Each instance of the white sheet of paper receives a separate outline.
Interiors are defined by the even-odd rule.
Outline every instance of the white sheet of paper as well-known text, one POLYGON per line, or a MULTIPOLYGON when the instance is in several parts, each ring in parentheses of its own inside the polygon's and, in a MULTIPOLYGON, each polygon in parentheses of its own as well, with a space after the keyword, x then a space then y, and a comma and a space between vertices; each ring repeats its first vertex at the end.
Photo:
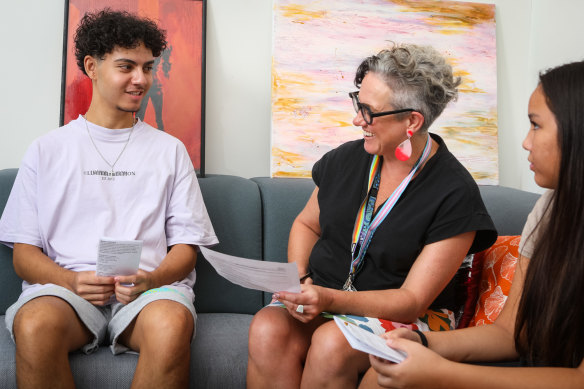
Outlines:
POLYGON ((204 247, 200 247, 201 252, 207 260, 215 269, 217 273, 233 283, 252 289, 260 290, 273 293, 283 291, 298 293, 301 291, 297 267, 295 263, 283 263, 267 261, 255 260, 233 256, 213 251, 204 247))
POLYGON ((120 240, 104 237, 99 240, 97 265, 96 274, 102 276, 115 276, 132 275, 138 272, 143 241, 139 240, 120 240))
POLYGON ((387 345, 385 339, 353 324, 345 321, 334 315, 334 321, 341 330, 351 346, 355 349, 390 361, 396 363, 403 361, 408 356, 403 352, 392 348, 387 345))

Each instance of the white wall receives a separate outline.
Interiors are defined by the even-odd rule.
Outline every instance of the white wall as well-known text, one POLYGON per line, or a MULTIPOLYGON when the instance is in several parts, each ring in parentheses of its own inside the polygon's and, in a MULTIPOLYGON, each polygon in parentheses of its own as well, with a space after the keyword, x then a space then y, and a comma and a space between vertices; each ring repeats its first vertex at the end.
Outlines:
POLYGON ((0 129, 2 136, 0 146, 0 168, 18 167, 26 149, 32 140, 49 130, 58 126, 60 109, 62 40, 63 29, 64 5, 62 0, 54 1, 33 0, 35 1, 0 1, 0 35, 3 39, 0 67, 0 129))
MULTIPOLYGON (((230 174, 248 177, 269 175, 270 151, 270 93, 272 0, 207 0, 207 49, 205 169, 207 173, 230 174)), ((537 72, 541 69, 584 57, 584 45, 579 44, 579 37, 584 36, 584 26, 580 20, 584 10, 584 2, 577 0, 496 0, 497 38, 499 152, 500 184, 538 192, 526 162, 527 155, 520 146, 528 127, 526 116, 527 100, 537 81, 537 72)), ((0 62, 0 107, 3 137, 0 147, 0 168, 17 167, 27 147, 33 139, 58 126, 60 105, 62 43, 64 8, 63 0, 29 0, 25 1, 1 1, 0 6, 0 33, 4 38, 4 53, 0 62)))
MULTIPOLYGON (((584 2, 580 0, 533 0, 533 7, 531 17, 530 49, 528 75, 527 83, 532 90, 537 84, 537 76, 540 71, 565 63, 584 59, 584 24, 581 17, 584 13, 584 2)), ((534 183, 532 174, 527 163, 522 163, 521 168, 521 178, 520 187, 532 191, 541 192, 540 188, 534 183)))

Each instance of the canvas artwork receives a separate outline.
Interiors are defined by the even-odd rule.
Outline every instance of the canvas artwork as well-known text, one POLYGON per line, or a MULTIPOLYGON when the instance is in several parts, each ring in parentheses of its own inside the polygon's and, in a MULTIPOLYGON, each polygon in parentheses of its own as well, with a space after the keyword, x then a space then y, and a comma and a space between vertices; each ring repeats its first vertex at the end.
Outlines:
POLYGON ((135 115, 145 122, 180 139, 185 145, 198 175, 204 175, 204 111, 203 107, 204 91, 204 38, 205 2, 201 0, 186 1, 182 0, 109 0, 105 2, 98 0, 68 0, 65 5, 66 9, 64 46, 63 79, 61 113, 61 125, 65 124, 87 111, 91 99, 92 87, 90 80, 78 68, 75 60, 73 35, 80 20, 87 11, 99 10, 106 6, 114 10, 124 10, 147 17, 157 22, 167 33, 168 47, 155 62, 153 83, 143 102, 142 107, 135 115))
POLYGON ((495 5, 454 1, 372 0, 274 0, 273 28, 272 99, 272 135, 271 176, 276 177, 310 177, 313 164, 326 152, 347 141, 362 138, 361 129, 351 124, 355 114, 348 93, 357 90, 353 82, 356 69, 363 59, 395 43, 411 43, 431 45, 445 55, 462 81, 457 102, 451 103, 429 130, 443 137, 451 151, 471 173, 479 184, 498 184, 497 97, 495 21, 495 5))

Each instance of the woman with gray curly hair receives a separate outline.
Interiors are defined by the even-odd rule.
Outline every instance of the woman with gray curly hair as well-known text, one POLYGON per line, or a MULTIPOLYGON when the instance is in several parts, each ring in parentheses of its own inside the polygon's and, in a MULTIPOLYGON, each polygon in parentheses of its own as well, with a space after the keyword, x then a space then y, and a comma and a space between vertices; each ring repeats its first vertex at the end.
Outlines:
POLYGON ((327 153, 314 165, 312 174, 316 187, 305 207, 293 223, 288 244, 288 262, 296 262, 302 283, 300 293, 281 292, 274 294, 272 303, 256 314, 250 328, 247 384, 249 388, 274 387, 356 387, 359 374, 371 366, 367 354, 352 349, 335 323, 329 319, 334 314, 378 334, 403 326, 419 331, 452 329, 455 325, 454 313, 460 305, 454 277, 466 255, 488 248, 497 237, 493 223, 484 206, 477 186, 471 176, 449 151, 441 138, 428 132, 430 125, 456 95, 460 83, 443 57, 433 48, 414 45, 396 45, 364 60, 356 71, 355 84, 360 90, 349 94, 356 112, 353 124, 362 128, 363 138, 346 143, 327 153))

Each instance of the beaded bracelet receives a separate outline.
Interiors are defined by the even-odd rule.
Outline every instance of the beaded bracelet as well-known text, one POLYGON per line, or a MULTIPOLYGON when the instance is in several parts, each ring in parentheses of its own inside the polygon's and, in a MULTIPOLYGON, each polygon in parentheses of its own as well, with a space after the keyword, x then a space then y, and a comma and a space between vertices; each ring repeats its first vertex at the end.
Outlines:
POLYGON ((421 331, 416 329, 417 330, 413 330, 420 338, 423 346, 428 347, 428 341, 425 335, 421 331))

